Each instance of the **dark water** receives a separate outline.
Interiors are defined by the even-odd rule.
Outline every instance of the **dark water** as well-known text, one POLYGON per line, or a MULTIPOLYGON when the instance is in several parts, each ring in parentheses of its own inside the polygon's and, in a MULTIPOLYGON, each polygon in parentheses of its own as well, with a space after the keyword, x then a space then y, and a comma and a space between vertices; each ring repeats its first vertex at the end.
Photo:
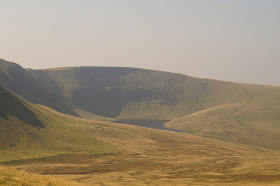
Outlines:
POLYGON ((187 131, 172 129, 166 128, 164 127, 164 123, 168 122, 170 120, 159 120, 143 119, 122 119, 115 122, 129 124, 138 126, 150 128, 157 129, 172 131, 179 132, 185 132, 187 131))

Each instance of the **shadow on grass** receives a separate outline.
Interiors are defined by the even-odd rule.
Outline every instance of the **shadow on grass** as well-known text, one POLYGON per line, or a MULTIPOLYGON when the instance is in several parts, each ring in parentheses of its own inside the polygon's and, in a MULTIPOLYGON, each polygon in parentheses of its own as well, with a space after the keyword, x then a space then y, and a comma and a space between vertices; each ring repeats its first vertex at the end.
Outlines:
POLYGON ((0 117, 5 118, 3 119, 8 119, 8 115, 12 116, 16 118, 17 118, 25 123, 29 124, 33 126, 38 126, 44 128, 44 126, 34 113, 23 103, 23 101, 18 98, 10 92, 1 86, 0 87, 0 103, 1 101, 0 108, 0 117))

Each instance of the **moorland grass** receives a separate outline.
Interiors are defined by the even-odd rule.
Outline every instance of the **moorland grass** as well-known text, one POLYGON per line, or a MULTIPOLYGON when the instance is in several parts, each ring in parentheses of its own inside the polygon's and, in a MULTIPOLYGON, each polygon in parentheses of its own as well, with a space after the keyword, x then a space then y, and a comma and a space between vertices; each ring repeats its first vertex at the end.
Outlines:
POLYGON ((16 185, 35 186, 39 185, 46 186, 69 186, 82 185, 75 182, 60 180, 52 178, 48 176, 39 175, 35 174, 28 173, 24 171, 20 170, 17 170, 13 168, 0 166, 0 185, 16 185))

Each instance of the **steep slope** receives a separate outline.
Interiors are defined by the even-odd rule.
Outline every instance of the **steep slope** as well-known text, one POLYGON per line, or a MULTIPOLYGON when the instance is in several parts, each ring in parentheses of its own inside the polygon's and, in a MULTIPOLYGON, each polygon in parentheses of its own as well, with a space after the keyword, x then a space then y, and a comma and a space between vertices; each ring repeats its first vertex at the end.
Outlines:
POLYGON ((5 150, 10 148, 11 149, 15 147, 20 144, 23 137, 23 131, 34 131, 34 137, 36 133, 36 129, 43 128, 45 127, 37 117, 34 112, 31 111, 28 103, 23 100, 1 86, 0 87, 0 123, 1 121, 0 130, 0 148, 5 150), (24 130, 22 127, 24 124, 24 130))
POLYGON ((73 110, 71 105, 63 96, 58 86, 49 78, 45 74, 40 71, 36 71, 29 69, 25 69, 17 64, 0 59, 0 84, 19 95, 25 99, 34 103, 39 103, 53 108, 61 112, 73 115, 77 115, 73 110))
POLYGON ((42 123, 40 122, 36 116, 28 107, 28 103, 23 100, 12 93, 0 85, 0 98, 1 102, 0 107, 0 117, 7 120, 9 116, 17 118, 19 118, 24 122, 34 126, 38 126, 43 127, 42 123))

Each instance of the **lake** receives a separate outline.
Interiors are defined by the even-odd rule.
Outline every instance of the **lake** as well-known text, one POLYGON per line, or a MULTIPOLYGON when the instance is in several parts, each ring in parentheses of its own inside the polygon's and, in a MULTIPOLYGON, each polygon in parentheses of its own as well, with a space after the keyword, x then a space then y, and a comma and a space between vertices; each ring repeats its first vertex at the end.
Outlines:
POLYGON ((129 124, 137 126, 145 127, 149 128, 165 130, 177 132, 188 132, 186 131, 173 129, 167 128, 164 127, 164 123, 168 122, 170 120, 162 120, 146 119, 121 119, 114 122, 120 123, 129 124))

